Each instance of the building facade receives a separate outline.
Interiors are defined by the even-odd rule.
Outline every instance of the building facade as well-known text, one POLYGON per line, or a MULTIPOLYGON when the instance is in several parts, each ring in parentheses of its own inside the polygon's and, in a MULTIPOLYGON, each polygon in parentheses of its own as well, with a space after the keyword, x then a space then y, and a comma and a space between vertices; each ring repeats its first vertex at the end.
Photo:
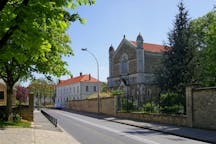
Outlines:
MULTIPOLYGON (((1 78, 0 81, 0 106, 6 106, 7 104, 7 87, 5 83, 1 78)), ((12 106, 15 106, 16 104, 16 88, 13 88, 12 104, 12 106)))
POLYGON ((124 91, 126 95, 142 103, 150 101, 154 96, 158 96, 159 92, 159 88, 157 86, 155 82, 155 72, 156 68, 160 65, 161 61, 162 53, 165 49, 164 46, 155 44, 144 43, 140 33, 137 37, 136 41, 130 41, 125 38, 125 36, 115 51, 112 45, 109 49, 109 66, 108 89, 120 89, 124 91))
MULTIPOLYGON (((82 73, 80 73, 80 76, 74 77, 73 79, 73 77, 67 80, 60 80, 56 87, 56 92, 55 107, 65 107, 67 103, 68 100, 79 100, 84 99, 88 96, 94 93, 97 93, 98 91, 98 80, 93 77, 89 74, 82 75, 82 73)), ((99 91, 103 90, 102 89, 102 82, 99 82, 99 91)))

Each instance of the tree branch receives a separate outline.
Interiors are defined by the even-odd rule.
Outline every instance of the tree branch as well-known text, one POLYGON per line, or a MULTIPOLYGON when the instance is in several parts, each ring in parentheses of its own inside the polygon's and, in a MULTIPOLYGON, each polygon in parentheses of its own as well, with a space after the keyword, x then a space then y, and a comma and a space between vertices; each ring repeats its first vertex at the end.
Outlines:
MULTIPOLYGON (((12 25, 9 29, 0 40, 0 49, 4 48, 3 47, 7 42, 13 34, 15 31, 16 30, 20 27, 18 27, 18 22, 20 18, 20 13, 22 12, 18 13, 16 18, 15 19, 14 25, 12 25)), ((19 6, 25 6, 25 8, 28 4, 29 0, 23 0, 22 4, 19 6)), ((22 22, 24 19, 25 18, 22 18, 22 22)))

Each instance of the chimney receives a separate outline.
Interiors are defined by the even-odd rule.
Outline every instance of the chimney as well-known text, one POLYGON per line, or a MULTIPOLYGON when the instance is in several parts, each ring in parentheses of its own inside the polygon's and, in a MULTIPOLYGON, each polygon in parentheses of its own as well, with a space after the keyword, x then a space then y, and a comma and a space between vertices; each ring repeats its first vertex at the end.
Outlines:
POLYGON ((89 74, 89 80, 91 80, 91 74, 89 74))
POLYGON ((82 72, 80 72, 80 76, 82 76, 82 72))

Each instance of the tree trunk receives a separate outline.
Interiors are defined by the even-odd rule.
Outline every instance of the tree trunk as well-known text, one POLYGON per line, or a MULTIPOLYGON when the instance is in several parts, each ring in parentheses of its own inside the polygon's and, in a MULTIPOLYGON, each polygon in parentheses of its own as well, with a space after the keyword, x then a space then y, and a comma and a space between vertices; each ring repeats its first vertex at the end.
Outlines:
POLYGON ((7 82, 7 112, 6 113, 7 117, 7 121, 12 121, 13 120, 13 116, 12 111, 13 113, 12 108, 12 103, 13 89, 13 84, 8 84, 7 82))

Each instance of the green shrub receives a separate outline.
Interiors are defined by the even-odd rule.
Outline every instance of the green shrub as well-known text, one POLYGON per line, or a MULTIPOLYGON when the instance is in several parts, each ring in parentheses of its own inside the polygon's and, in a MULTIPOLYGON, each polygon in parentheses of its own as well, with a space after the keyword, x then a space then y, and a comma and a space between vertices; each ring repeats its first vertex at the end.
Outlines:
POLYGON ((181 105, 174 105, 172 106, 165 106, 160 108, 161 113, 170 114, 183 114, 184 110, 184 107, 181 105))
POLYGON ((122 101, 122 110, 125 111, 133 111, 134 110, 134 106, 131 100, 127 100, 125 97, 122 101))
POLYGON ((151 113, 159 113, 159 106, 157 105, 153 102, 149 102, 144 104, 142 109, 144 112, 151 113))
POLYGON ((184 97, 177 93, 169 92, 162 94, 160 98, 160 109, 161 113, 172 114, 183 114, 184 112, 184 101, 185 101, 184 97))
POLYGON ((16 122, 20 122, 22 118, 19 114, 14 114, 13 117, 13 121, 16 122))
POLYGON ((154 110, 154 106, 156 106, 152 103, 149 102, 143 105, 143 107, 144 111, 147 112, 153 112, 154 110))

